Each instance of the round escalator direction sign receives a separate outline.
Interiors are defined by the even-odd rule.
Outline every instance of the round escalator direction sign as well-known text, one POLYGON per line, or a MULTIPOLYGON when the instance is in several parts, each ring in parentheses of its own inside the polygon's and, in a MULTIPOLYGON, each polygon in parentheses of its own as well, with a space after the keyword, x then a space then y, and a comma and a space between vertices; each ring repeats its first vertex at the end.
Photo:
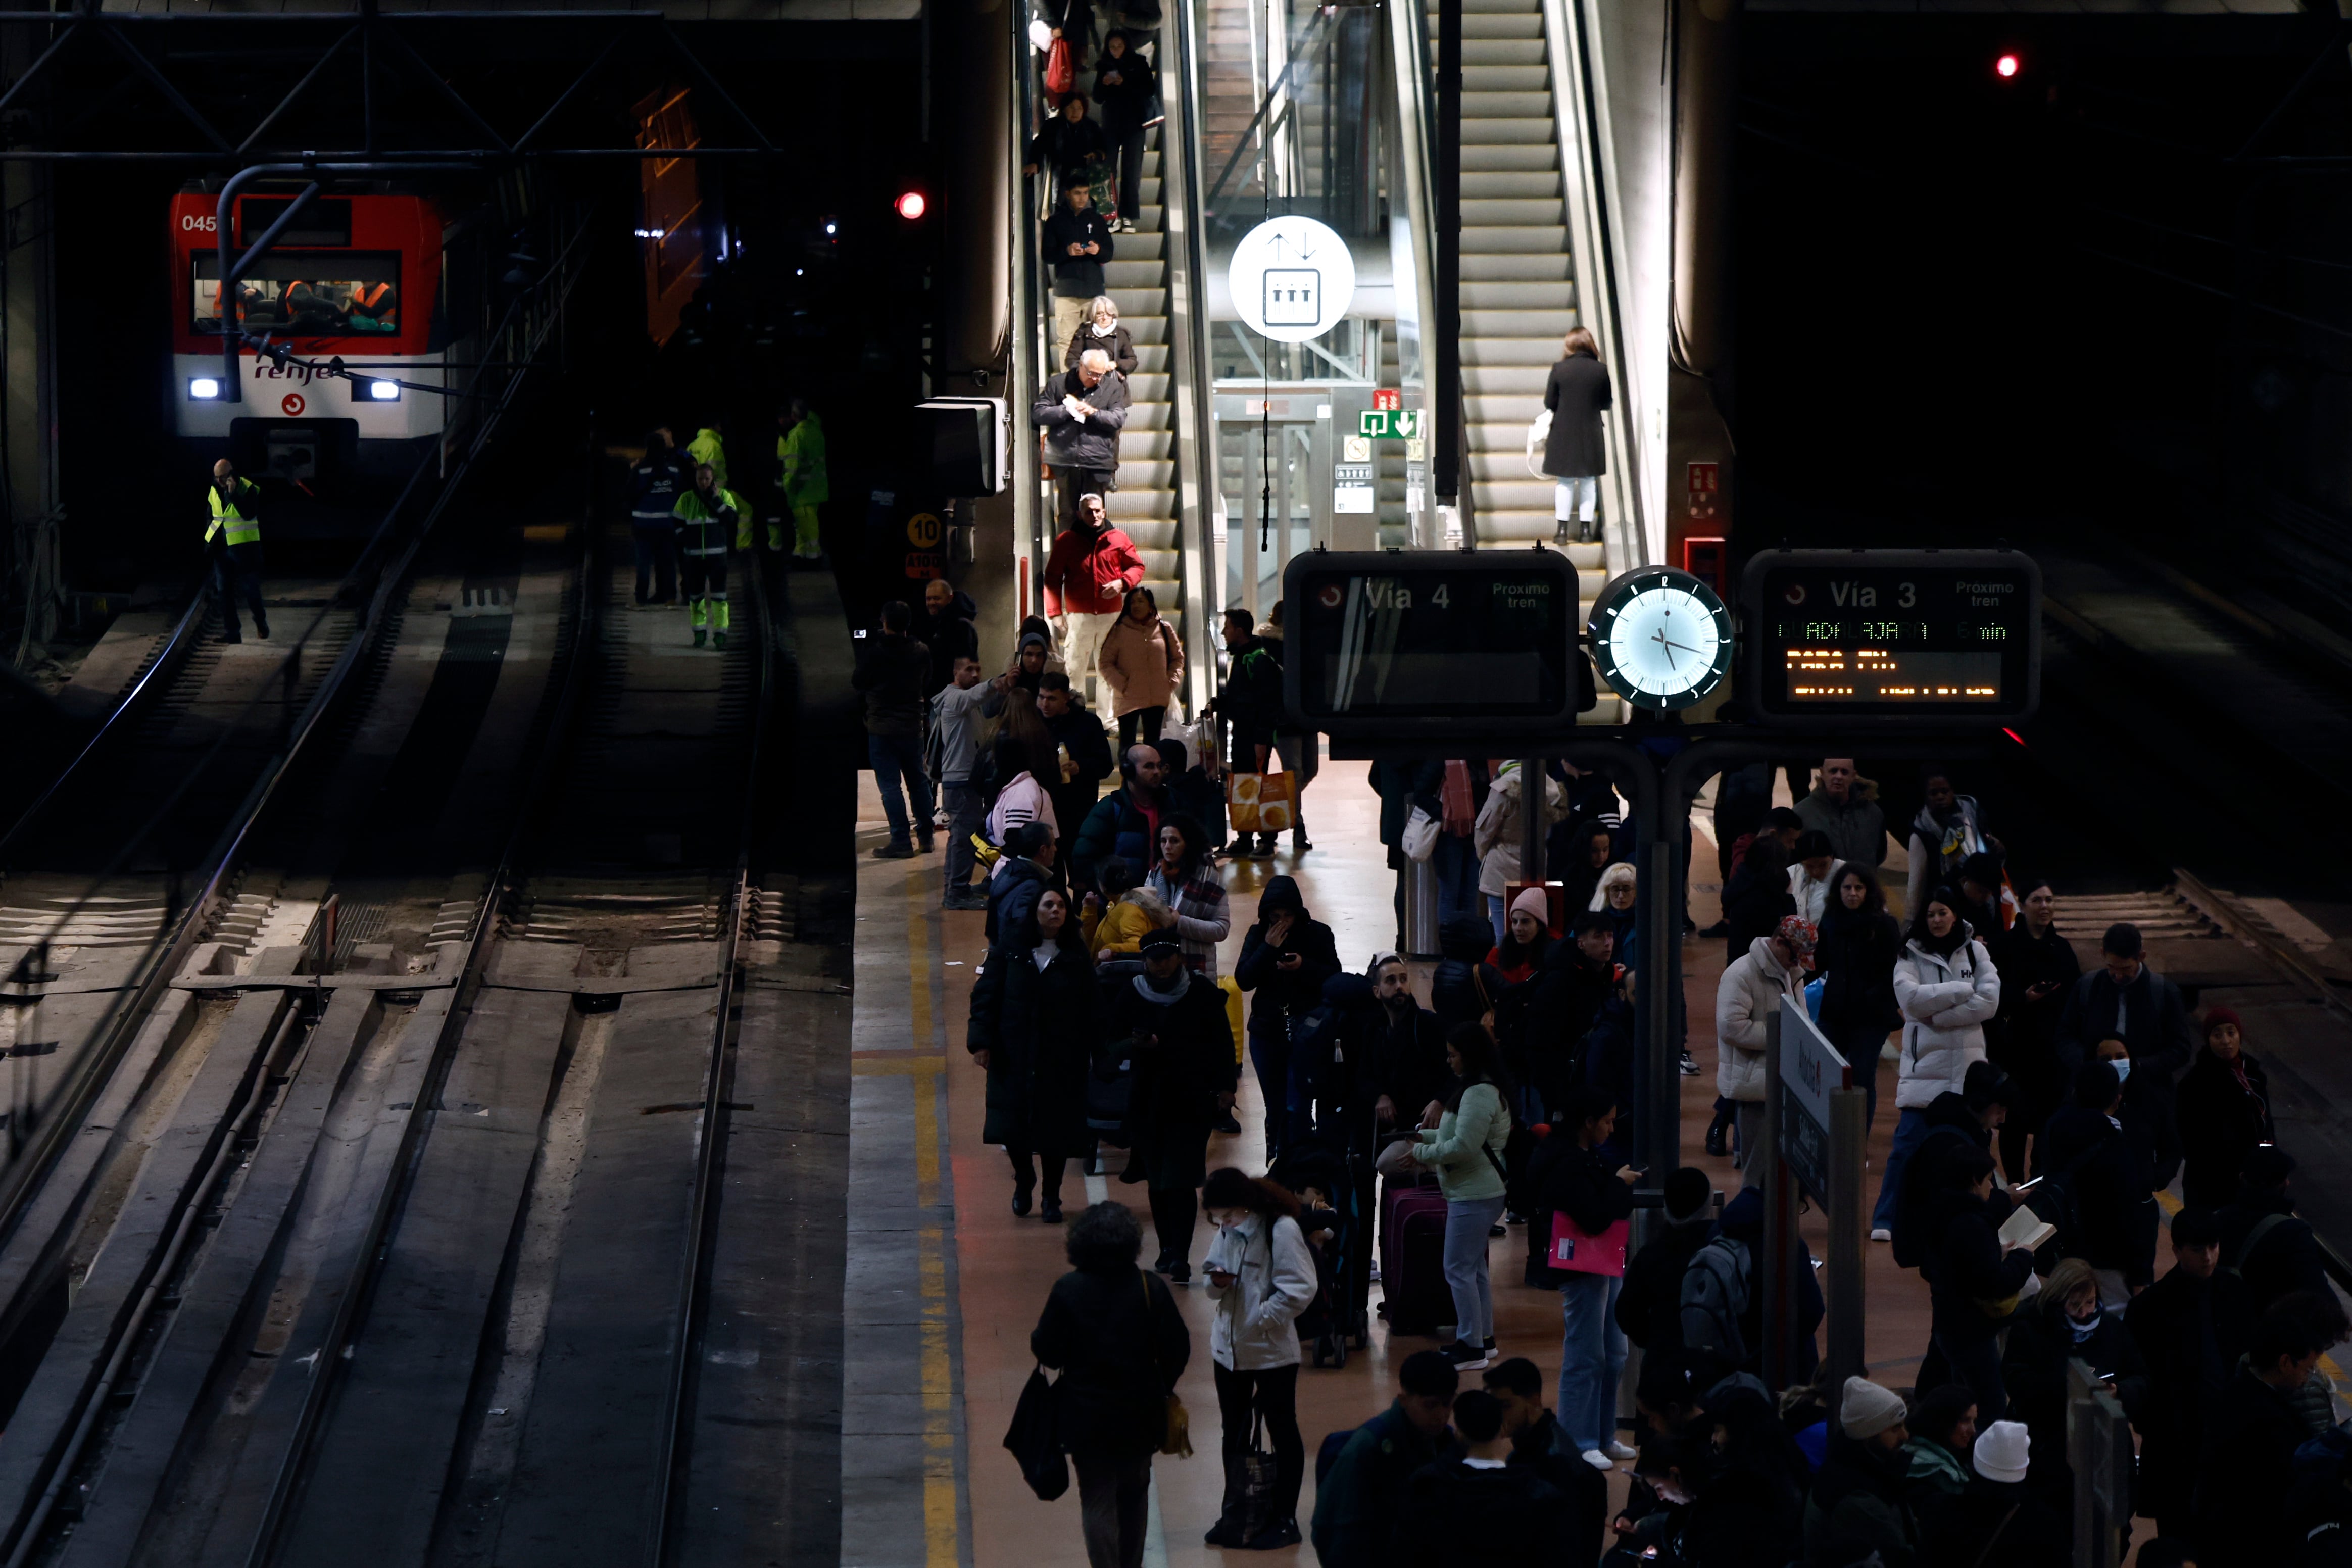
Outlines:
POLYGON ((1347 315, 1356 282, 1353 259, 1342 237, 1328 226, 1308 217, 1288 215, 1267 220, 1242 238, 1229 265, 1229 285, 1236 311, 1249 327, 1269 339, 1294 343, 1322 336, 1347 315))

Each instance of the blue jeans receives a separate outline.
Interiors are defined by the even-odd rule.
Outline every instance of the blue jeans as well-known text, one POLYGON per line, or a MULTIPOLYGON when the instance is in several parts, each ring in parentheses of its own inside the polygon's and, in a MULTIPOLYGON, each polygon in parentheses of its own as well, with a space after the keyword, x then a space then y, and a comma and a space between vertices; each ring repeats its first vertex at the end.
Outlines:
POLYGON ((1559 1287, 1563 1309, 1563 1359, 1558 1391, 1558 1420, 1580 1452, 1604 1448, 1616 1438, 1616 1401, 1628 1353, 1626 1338, 1615 1321, 1614 1311, 1623 1283, 1622 1277, 1569 1273, 1559 1287))
POLYGON ((1499 946, 1507 935, 1507 912, 1504 900, 1500 895, 1486 895, 1486 902, 1487 916, 1495 934, 1496 944, 1499 946))
POLYGON ((1252 1027, 1247 1034, 1248 1053, 1260 1087, 1265 1115, 1265 1127, 1268 1155, 1296 1141, 1293 1131, 1297 1119, 1294 1099, 1290 1046, 1286 1031, 1269 1034, 1252 1027))
POLYGON ((1895 1128, 1881 1187, 1871 1222, 1874 1228, 1892 1228, 1906 1163, 1929 1131, 1924 1110, 1914 1109, 1903 1109, 1895 1128))
MULTIPOLYGON (((921 735, 869 735, 869 755, 893 845, 905 846, 910 843, 909 797, 919 807, 928 794, 921 735)), ((928 816, 919 826, 923 837, 929 839, 933 832, 928 816)))
POLYGON ((1479 918, 1484 911, 1476 885, 1480 863, 1468 837, 1440 832, 1431 859, 1438 879, 1439 921, 1441 926, 1464 918, 1479 918))
POLYGON ((1491 1283, 1489 1274, 1489 1233, 1504 1212, 1505 1197, 1499 1194, 1491 1198, 1449 1200, 1443 1247, 1443 1270, 1454 1302, 1456 1340, 1475 1347, 1494 1332, 1491 1283))

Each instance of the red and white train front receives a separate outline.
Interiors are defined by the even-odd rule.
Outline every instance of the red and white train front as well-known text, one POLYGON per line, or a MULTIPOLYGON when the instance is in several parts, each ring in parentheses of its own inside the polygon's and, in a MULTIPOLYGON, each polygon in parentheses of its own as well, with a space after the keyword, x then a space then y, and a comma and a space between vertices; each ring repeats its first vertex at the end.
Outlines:
MULTIPOLYGON (((225 379, 220 342, 216 195, 193 189, 176 195, 171 207, 174 328, 173 391, 177 435, 206 446, 218 447, 247 470, 306 480, 404 466, 415 460, 414 443, 440 435, 447 416, 442 394, 404 389, 356 370, 362 380, 330 377, 303 363, 280 365, 246 347, 239 352, 234 394, 225 379)), ((297 359, 323 363, 337 356, 373 376, 444 385, 448 372, 445 317, 436 305, 443 280, 443 218, 433 202, 417 195, 366 193, 322 195, 308 203, 272 247, 237 279, 239 316, 247 333, 285 344, 297 359)), ((292 196, 268 188, 239 195, 233 257, 285 214, 292 196)))

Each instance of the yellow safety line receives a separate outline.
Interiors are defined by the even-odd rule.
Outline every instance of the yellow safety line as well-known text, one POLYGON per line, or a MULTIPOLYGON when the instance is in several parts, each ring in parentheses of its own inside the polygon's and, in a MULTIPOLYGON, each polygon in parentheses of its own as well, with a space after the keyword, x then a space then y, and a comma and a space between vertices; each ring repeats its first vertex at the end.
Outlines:
POLYGON ((889 1076, 904 1074, 929 1074, 944 1070, 945 1058, 940 1054, 929 1054, 903 1057, 861 1055, 853 1059, 853 1074, 859 1076, 889 1076))
MULTIPOLYGON (((2346 1383, 2347 1375, 2343 1368, 2329 1355, 2323 1352, 2319 1363, 2332 1384, 2340 1386, 2346 1383)), ((2177 1214, 2186 1205, 2168 1191, 2157 1191, 2154 1195, 2160 1207, 2168 1216, 2177 1214)))

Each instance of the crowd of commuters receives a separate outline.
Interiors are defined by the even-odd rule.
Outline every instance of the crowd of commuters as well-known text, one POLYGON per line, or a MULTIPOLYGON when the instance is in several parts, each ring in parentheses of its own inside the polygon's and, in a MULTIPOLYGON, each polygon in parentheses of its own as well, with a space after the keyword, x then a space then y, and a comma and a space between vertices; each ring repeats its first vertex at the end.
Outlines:
MULTIPOLYGON (((1280 728, 1280 624, 1228 615, 1213 723, 1184 722, 1183 651, 1096 504, 1056 543, 1048 618, 1024 622, 1013 658, 989 676, 969 600, 943 583, 885 612, 860 664, 893 857, 931 848, 934 778, 950 842, 945 902, 987 913, 967 1041, 986 1079, 985 1141, 1008 1155, 1013 1214, 1061 1222, 1069 1163, 1110 1159, 1114 1194, 1142 1186, 1157 1256, 1122 1201, 1077 1214, 1032 1346, 1060 1380, 1090 1563, 1139 1563, 1151 1457, 1169 1437, 1169 1401, 1194 1352, 1170 1288, 1204 1284, 1224 1487, 1208 1543, 1239 1551, 1311 1542, 1320 1561, 1812 1566, 2072 1563, 2066 1368, 2080 1360, 2110 1387, 2141 1443, 2138 1499, 2160 1527, 2142 1563, 2292 1563, 2305 1534, 2352 1517, 2352 1475, 2316 1358, 2347 1332, 2273 1137, 2267 1076, 2230 1008, 2193 1013, 2127 924, 2109 928, 2087 973, 2058 927, 2055 889, 2011 875, 1979 805, 1939 769, 1924 777, 1902 919, 1880 880, 1890 830, 1877 788, 1849 759, 1826 758, 1793 809, 1754 805, 1753 776, 1717 781, 1727 962, 1716 1005, 1717 1126, 1706 1143, 1742 1176, 1726 1203, 1702 1167, 1669 1172, 1620 1274, 1559 1267, 1548 1240, 1622 1236, 1642 1185, 1621 1126, 1640 1058, 1633 985, 1643 888, 1612 792, 1572 769, 1483 758, 1376 764, 1383 846, 1399 871, 1411 823, 1454 889, 1426 1006, 1395 950, 1348 955, 1291 874, 1266 876, 1246 924, 1230 912, 1225 868, 1273 853, 1273 835, 1229 831, 1219 778, 1300 756, 1280 728), (1894 1047, 1894 1124, 1869 1225, 1927 1288, 1931 1324, 1912 1384, 1764 1385, 1762 1139, 1766 1024, 1780 1007, 1805 1008, 1874 1089, 1882 1047, 1894 1047), (1437 1347, 1399 1357, 1396 1403, 1362 1428, 1321 1436, 1301 1429, 1297 1384, 1309 1350, 1370 1329, 1382 1310, 1392 1340, 1434 1331, 1437 1347), (1562 1312, 1557 1379, 1496 1339, 1496 1294, 1531 1285, 1558 1292, 1562 1312), (1264 1174, 1219 1164, 1246 1060, 1265 1113, 1264 1174), (1400 1194, 1423 1194, 1434 1215, 1425 1263, 1381 1217, 1400 1194), (1493 1242, 1525 1226, 1526 1274, 1496 1278, 1493 1242), (1071 658, 1084 616, 1103 701, 1090 705, 1071 658), (2033 1251, 2002 1229, 2022 1205, 2056 1227, 2033 1251), (2159 1194, 2178 1177, 2184 1198, 2158 1270, 2159 1194), (1531 884, 1522 846, 1531 808, 1551 889, 1531 884), (1631 1462, 1631 1500, 1612 1510, 1604 1472, 1631 1462), (1633 1424, 1620 1425, 1620 1387, 1638 1350, 1633 1424), (1299 1516, 1308 1464, 1318 1473, 1311 1521, 1299 1516)), ((1808 1342, 1822 1303, 1807 1269, 1795 1303, 1808 1342)))

